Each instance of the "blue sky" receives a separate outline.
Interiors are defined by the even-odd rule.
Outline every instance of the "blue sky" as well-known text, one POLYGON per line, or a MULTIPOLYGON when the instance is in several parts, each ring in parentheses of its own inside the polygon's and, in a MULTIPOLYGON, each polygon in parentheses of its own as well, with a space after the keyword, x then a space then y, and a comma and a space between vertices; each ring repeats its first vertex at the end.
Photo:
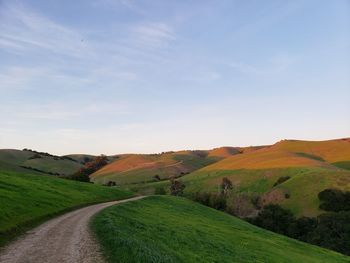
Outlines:
POLYGON ((222 0, 218 1, 106 0, 55 1, 51 0, 20 1, 16 0, 0 0, 0 148, 31 148, 58 154, 77 153, 111 154, 129 152, 155 152, 184 149, 204 149, 227 145, 238 146, 270 144, 282 139, 297 139, 320 140, 350 136, 350 0, 318 1, 246 1, 222 0))

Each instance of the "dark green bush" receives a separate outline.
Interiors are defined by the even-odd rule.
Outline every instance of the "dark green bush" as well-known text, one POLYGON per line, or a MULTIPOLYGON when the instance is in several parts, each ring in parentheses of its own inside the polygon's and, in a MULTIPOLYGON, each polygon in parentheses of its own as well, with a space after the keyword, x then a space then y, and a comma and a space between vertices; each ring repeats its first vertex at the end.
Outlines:
POLYGON ((257 217, 251 220, 252 223, 256 225, 272 231, 278 233, 286 235, 288 234, 288 229, 291 224, 294 223, 295 219, 292 213, 288 210, 284 209, 278 205, 272 204, 265 206, 262 211, 260 211, 257 217))
POLYGON ((159 186, 155 188, 155 190, 154 194, 159 195, 166 195, 166 191, 163 187, 159 186))
POLYGON ((325 189, 318 194, 318 198, 321 200, 320 209, 327 211, 331 211, 335 212, 342 211, 350 211, 350 192, 344 192, 340 190, 334 189, 325 189))

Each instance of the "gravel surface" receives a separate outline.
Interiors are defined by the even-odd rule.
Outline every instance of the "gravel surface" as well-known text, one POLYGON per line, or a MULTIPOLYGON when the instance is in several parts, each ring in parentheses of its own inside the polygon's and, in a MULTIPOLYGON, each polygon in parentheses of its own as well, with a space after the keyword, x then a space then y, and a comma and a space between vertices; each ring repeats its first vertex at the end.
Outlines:
POLYGON ((3 263, 100 263, 104 262, 98 244, 95 240, 89 228, 89 221, 91 217, 106 207, 124 202, 137 200, 144 197, 136 197, 129 199, 104 203, 93 205, 73 211, 48 221, 34 229, 28 232, 23 236, 3 249, 0 254, 0 262, 3 263))

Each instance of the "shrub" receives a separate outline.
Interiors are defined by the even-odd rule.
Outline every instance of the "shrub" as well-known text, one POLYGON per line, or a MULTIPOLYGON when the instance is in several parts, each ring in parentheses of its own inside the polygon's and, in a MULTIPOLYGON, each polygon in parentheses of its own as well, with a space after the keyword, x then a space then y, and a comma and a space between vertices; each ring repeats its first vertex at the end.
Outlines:
POLYGON ((231 214, 241 218, 249 217, 256 213, 257 210, 252 202, 252 198, 245 194, 239 193, 241 194, 236 194, 232 195, 227 198, 227 204, 226 211, 231 214))
POLYGON ((289 225, 288 230, 288 236, 304 241, 306 241, 310 238, 310 234, 313 232, 317 225, 317 221, 316 218, 301 217, 301 218, 295 220, 289 225))
POLYGON ((172 179, 170 180, 171 184, 170 187, 170 191, 171 195, 178 196, 184 195, 183 194, 183 190, 185 189, 185 185, 180 181, 178 180, 172 179))
POLYGON ((157 181, 160 181, 161 179, 159 175, 156 175, 152 177, 157 181))
POLYGON ((261 205, 261 200, 260 200, 261 198, 259 194, 255 193, 253 193, 250 199, 251 199, 251 203, 253 204, 256 209, 260 209, 262 208, 261 205))
POLYGON ((199 192, 195 193, 192 197, 193 200, 207 206, 209 206, 210 202, 210 195, 212 194, 205 192, 199 192))
POLYGON ((209 199, 209 206, 215 209, 224 211, 226 208, 226 199, 224 195, 220 193, 211 193, 209 199))
MULTIPOLYGON (((290 211, 282 208, 277 205, 268 205, 260 212, 256 218, 248 219, 249 222, 266 229, 282 234, 313 244, 340 252, 344 254, 350 255, 350 211, 344 211, 327 213, 319 215, 317 218, 311 218, 303 217, 296 219, 290 211)), ((329 194, 329 192, 323 194, 329 194)))
POLYGON ((274 204, 270 204, 270 205, 265 206, 262 211, 259 212, 258 216, 250 221, 254 224, 274 232, 286 235, 289 233, 288 229, 291 224, 295 222, 295 219, 292 213, 288 210, 284 209, 278 205, 274 204))
POLYGON ((155 190, 154 194, 159 195, 165 195, 166 194, 166 190, 162 187, 159 186, 155 188, 155 190))
POLYGON ((90 180, 89 175, 90 175, 98 170, 104 166, 108 163, 107 158, 106 156, 102 155, 97 157, 92 161, 87 163, 86 163, 84 167, 80 169, 75 173, 67 178, 70 179, 85 182, 90 182, 90 180))
POLYGON ((337 213, 328 213, 318 216, 317 221, 317 225, 310 235, 306 241, 311 243, 317 245, 334 250, 340 252, 344 254, 350 255, 350 211, 342 211, 337 213))
POLYGON ((222 182, 220 186, 221 190, 221 193, 225 195, 227 194, 229 190, 233 189, 233 185, 231 181, 226 177, 225 176, 222 180, 222 182))
POLYGON ((83 158, 83 162, 81 163, 85 164, 89 162, 93 161, 93 158, 91 158, 86 156, 83 158))
POLYGON ((318 194, 318 198, 321 200, 320 209, 327 211, 332 211, 336 212, 341 211, 350 211, 350 192, 344 192, 340 190, 334 189, 325 189, 318 194))
POLYGON ((109 181, 105 184, 104 185, 109 187, 116 186, 116 182, 112 181, 109 181))
POLYGON ((43 157, 39 154, 35 153, 34 155, 28 158, 28 160, 37 159, 39 159, 43 157))

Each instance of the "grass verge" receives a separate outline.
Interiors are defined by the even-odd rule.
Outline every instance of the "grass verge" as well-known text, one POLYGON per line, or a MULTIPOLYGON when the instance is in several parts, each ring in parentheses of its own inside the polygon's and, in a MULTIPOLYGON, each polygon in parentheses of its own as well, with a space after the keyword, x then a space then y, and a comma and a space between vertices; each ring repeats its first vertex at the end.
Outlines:
POLYGON ((71 210, 90 204, 113 200, 122 199, 132 196, 131 192, 84 183, 62 179, 51 176, 27 174, 1 171, 0 174, 0 246, 4 245, 9 241, 31 228, 50 218, 71 210))

